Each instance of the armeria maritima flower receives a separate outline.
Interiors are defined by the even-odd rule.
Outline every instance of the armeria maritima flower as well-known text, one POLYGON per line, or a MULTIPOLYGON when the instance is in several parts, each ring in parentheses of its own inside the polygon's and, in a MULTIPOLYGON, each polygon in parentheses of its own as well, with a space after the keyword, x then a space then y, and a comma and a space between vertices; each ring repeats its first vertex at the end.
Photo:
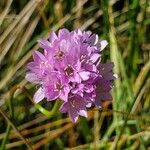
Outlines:
POLYGON ((44 99, 44 98, 49 101, 60 99, 62 101, 62 105, 59 110, 63 113, 68 112, 73 122, 76 122, 79 116, 79 115, 87 117, 87 113, 86 108, 92 106, 93 104, 97 106, 101 106, 101 100, 110 100, 111 98, 110 91, 112 87, 112 81, 116 78, 112 71, 113 64, 111 63, 101 64, 101 51, 105 48, 107 44, 107 40, 100 41, 97 34, 93 34, 89 31, 85 31, 77 30, 71 32, 66 29, 60 29, 57 35, 55 32, 51 32, 48 40, 42 39, 38 41, 40 46, 43 50, 43 53, 38 51, 34 51, 33 56, 33 62, 28 63, 27 67, 29 72, 26 75, 26 79, 31 82, 39 85, 39 88, 34 95, 34 99, 37 103, 44 99))

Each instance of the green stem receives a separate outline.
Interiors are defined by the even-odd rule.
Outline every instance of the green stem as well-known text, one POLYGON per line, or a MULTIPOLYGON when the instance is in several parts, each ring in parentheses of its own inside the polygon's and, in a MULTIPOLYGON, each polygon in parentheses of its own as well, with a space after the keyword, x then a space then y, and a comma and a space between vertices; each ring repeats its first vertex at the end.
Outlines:
POLYGON ((56 101, 51 111, 47 110, 44 108, 39 104, 35 103, 33 99, 27 89, 24 87, 23 90, 25 94, 33 103, 38 110, 46 116, 48 117, 52 117, 55 113, 56 114, 59 108, 61 103, 60 102, 59 100, 56 101))
POLYGON ((23 141, 25 145, 26 143, 26 147, 27 146, 29 150, 32 150, 31 146, 28 144, 28 140, 25 139, 22 135, 18 129, 8 117, 5 113, 6 112, 2 112, 4 111, 0 108, 0 113, 11 126, 19 136, 23 141))
MULTIPOLYGON (((14 113, 13 104, 12 104, 14 92, 16 91, 16 88, 14 88, 11 92, 10 90, 9 101, 8 100, 9 104, 10 115, 13 121, 14 116, 14 113)), ((8 124, 6 129, 6 133, 4 138, 1 144, 0 150, 5 150, 5 146, 9 137, 11 129, 11 128, 10 124, 8 124)))
POLYGON ((5 133, 6 131, 5 136, 1 144, 0 150, 5 150, 5 146, 7 142, 11 129, 11 127, 8 123, 5 133))
POLYGON ((140 91, 142 87, 145 83, 148 77, 150 70, 150 61, 148 61, 145 65, 140 73, 136 82, 135 87, 134 96, 135 94, 134 99, 129 109, 129 113, 125 119, 124 122, 123 126, 120 128, 120 132, 119 133, 116 137, 114 142, 111 148, 111 150, 115 150, 117 146, 117 144, 123 132, 128 120, 128 118, 130 114, 135 103, 140 91))
POLYGON ((115 124, 114 121, 113 121, 106 132, 101 141, 101 143, 106 143, 111 135, 115 128, 115 124))
POLYGON ((42 113, 46 116, 48 117, 52 117, 55 113, 57 113, 58 110, 60 106, 60 101, 57 100, 54 105, 51 111, 49 111, 44 108, 39 104, 35 104, 35 107, 42 113))

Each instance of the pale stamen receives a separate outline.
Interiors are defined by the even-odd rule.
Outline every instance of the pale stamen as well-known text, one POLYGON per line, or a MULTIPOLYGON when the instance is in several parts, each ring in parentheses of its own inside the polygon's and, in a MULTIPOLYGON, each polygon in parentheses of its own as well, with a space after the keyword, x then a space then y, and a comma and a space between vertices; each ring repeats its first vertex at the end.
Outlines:
POLYGON ((69 76, 73 75, 74 71, 74 70, 69 64, 64 70, 66 75, 69 76))

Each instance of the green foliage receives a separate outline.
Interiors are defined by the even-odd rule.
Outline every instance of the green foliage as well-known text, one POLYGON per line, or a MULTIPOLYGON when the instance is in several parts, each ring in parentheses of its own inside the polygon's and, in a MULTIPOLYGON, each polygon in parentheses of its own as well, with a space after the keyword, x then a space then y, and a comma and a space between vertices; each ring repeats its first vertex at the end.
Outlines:
MULTIPOLYGON (((129 149, 134 150, 138 149, 143 150, 148 150, 150 143, 150 91, 150 18, 150 4, 148 0, 134 0, 130 1, 102 0, 47 0, 1 0, 0 3, 0 113, 2 114, 0 117, 0 150, 7 149, 15 149, 19 150, 26 149, 41 149, 45 150, 54 149, 65 149, 69 150, 86 149, 94 150, 98 149, 105 150, 109 149, 114 150, 129 149), (47 38, 48 34, 51 30, 55 31, 64 27, 70 29, 80 28, 86 30, 91 30, 97 33, 100 38, 109 40, 109 44, 104 53, 103 61, 109 59, 114 62, 114 72, 118 74, 118 78, 114 83, 114 87, 112 93, 113 97, 113 101, 104 103, 102 109, 90 110, 88 119, 81 118, 76 124, 72 124, 65 114, 56 113, 53 117, 49 117, 45 116, 38 110, 40 106, 35 106, 32 101, 32 96, 36 88, 24 79, 26 70, 26 63, 31 59, 32 51, 39 48, 36 40, 41 37, 47 38), (24 87, 28 88, 29 93, 25 92, 24 87)), ((48 109, 51 108, 51 104, 47 102, 40 103, 48 109)))

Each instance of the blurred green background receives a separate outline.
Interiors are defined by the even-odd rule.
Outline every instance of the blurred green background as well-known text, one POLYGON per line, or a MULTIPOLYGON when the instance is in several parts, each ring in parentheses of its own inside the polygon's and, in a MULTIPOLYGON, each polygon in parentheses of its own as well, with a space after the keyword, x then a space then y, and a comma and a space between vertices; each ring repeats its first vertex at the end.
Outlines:
MULTIPOLYGON (((0 0, 0 114, 0 150, 6 149, 23 150, 27 149, 56 150, 76 150, 80 149, 97 150, 146 150, 150 149, 150 0, 0 0), (76 124, 72 124, 66 114, 57 113, 50 118, 45 116, 35 107, 30 98, 34 93, 37 87, 29 83, 25 80, 26 66, 27 62, 33 58, 31 57, 33 50, 40 49, 36 40, 42 37, 47 38, 50 31, 55 31, 64 27, 70 30, 80 28, 83 30, 89 30, 98 34, 100 39, 106 39, 109 43, 108 47, 103 51, 102 62, 114 61, 114 72, 118 74, 119 78, 114 83, 114 87, 112 92, 113 98, 112 102, 103 103, 103 109, 97 110, 93 109, 89 110, 89 115, 88 119, 80 118, 76 124), (28 93, 24 91, 22 87, 28 88, 28 93)), ((44 101, 40 104, 49 110, 52 109, 53 103, 44 101)))

